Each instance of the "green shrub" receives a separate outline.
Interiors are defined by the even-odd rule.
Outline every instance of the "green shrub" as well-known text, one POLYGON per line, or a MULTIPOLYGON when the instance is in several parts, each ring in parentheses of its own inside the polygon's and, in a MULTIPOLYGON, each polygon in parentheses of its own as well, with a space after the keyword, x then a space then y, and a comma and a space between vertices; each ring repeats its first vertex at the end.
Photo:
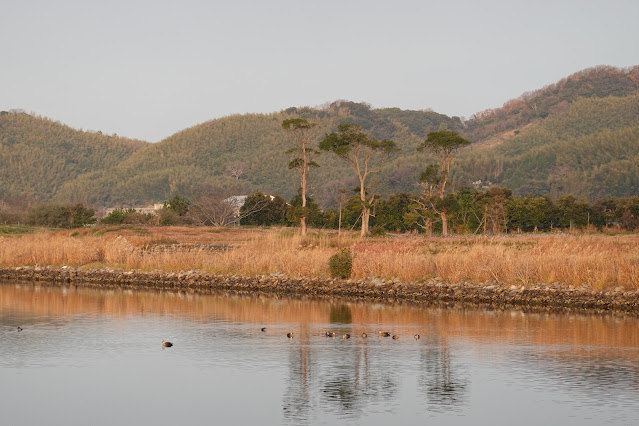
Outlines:
POLYGON ((81 204, 69 205, 71 204, 41 204, 31 208, 25 218, 25 222, 29 225, 62 228, 75 228, 84 226, 95 222, 94 214, 94 210, 86 207, 81 204))
POLYGON ((172 198, 164 203, 164 208, 170 210, 180 217, 186 215, 189 210, 190 201, 188 199, 184 198, 179 195, 174 195, 172 198))
POLYGON ((386 231, 383 226, 379 225, 376 225, 372 227, 371 232, 371 236, 378 237, 384 236, 386 235, 386 231))
POLYGON ((82 227, 86 225, 94 224, 96 222, 95 213, 94 209, 88 208, 81 204, 77 204, 71 207, 72 215, 72 226, 77 228, 78 227, 82 227))
POLYGON ((32 233, 34 229, 33 228, 17 225, 8 225, 6 226, 0 226, 0 235, 5 234, 21 234, 32 233))
POLYGON ((163 226, 168 226, 182 224, 183 220, 176 210, 166 207, 162 207, 164 208, 160 209, 158 214, 159 218, 159 224, 163 226))
POLYGON ((331 276, 337 278, 343 278, 345 279, 350 277, 352 272, 352 256, 349 248, 345 248, 338 253, 332 256, 329 260, 329 265, 331 276))
POLYGON ((106 224, 123 224, 127 217, 131 213, 135 211, 132 209, 117 208, 111 212, 105 217, 101 219, 101 223, 106 224))

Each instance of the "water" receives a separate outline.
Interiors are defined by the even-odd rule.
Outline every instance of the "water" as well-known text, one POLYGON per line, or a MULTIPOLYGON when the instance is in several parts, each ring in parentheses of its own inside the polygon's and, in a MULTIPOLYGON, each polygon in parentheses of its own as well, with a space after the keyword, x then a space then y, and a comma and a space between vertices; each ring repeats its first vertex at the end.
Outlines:
POLYGON ((416 306, 219 295, 199 296, 189 294, 98 290, 0 283, 0 412, 2 425, 171 424, 361 424, 540 425, 544 424, 615 425, 636 424, 639 414, 639 321, 633 317, 433 308, 416 306), (326 330, 352 334, 350 339, 324 337, 326 330), (398 340, 376 336, 379 329, 401 336, 398 340), (173 348, 162 348, 162 339, 174 342, 173 348), (292 340, 285 336, 290 330, 296 335, 292 340), (362 330, 370 334, 366 340, 360 337, 362 330))

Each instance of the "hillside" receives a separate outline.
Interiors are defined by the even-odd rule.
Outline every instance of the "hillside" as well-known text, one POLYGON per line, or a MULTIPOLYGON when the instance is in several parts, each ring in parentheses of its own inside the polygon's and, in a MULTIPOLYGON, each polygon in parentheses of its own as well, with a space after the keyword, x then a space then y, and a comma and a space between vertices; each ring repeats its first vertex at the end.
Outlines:
MULTIPOLYGON (((29 194, 44 200, 89 202, 99 206, 146 204, 165 200, 175 193, 186 195, 204 191, 226 194, 249 193, 258 190, 291 198, 297 189, 295 172, 288 170, 286 152, 290 139, 281 128, 282 119, 300 116, 318 124, 315 141, 344 122, 357 123, 377 139, 393 139, 403 151, 384 162, 381 172, 374 176, 373 189, 383 195, 403 191, 417 191, 416 182, 423 168, 433 160, 415 150, 428 132, 445 128, 461 133, 475 144, 459 154, 451 181, 452 187, 458 188, 481 179, 513 189, 516 194, 551 194, 554 198, 569 193, 591 200, 611 196, 635 195, 639 190, 639 136, 639 67, 624 69, 601 66, 575 73, 556 83, 507 102, 500 108, 484 111, 467 120, 447 116, 430 110, 412 111, 395 108, 373 109, 367 104, 340 101, 318 108, 303 107, 287 109, 278 113, 234 115, 195 125, 154 144, 75 130, 55 122, 26 114, 4 113, 0 118, 0 194, 29 194)), ((356 184, 348 167, 331 154, 322 154, 317 161, 321 166, 312 172, 313 196, 323 205, 333 204, 338 188, 352 189, 356 184)))
POLYGON ((145 142, 112 136, 106 136, 99 132, 88 132, 80 131, 54 121, 20 112, 11 112, 1 111, 0 116, 0 198, 5 194, 18 195, 22 194, 39 198, 47 199, 55 196, 60 187, 88 171, 105 170, 115 166, 145 146, 145 142))
POLYGON ((457 165, 459 179, 464 182, 480 179, 513 189, 518 195, 535 194, 549 194, 555 198, 565 194, 571 194, 591 201, 605 197, 636 195, 639 190, 639 168, 636 163, 639 158, 639 94, 626 97, 581 98, 571 104, 562 112, 551 116, 535 125, 522 129, 518 134, 498 145, 477 144, 461 155, 457 165))
POLYGON ((493 138, 502 141, 502 134, 511 130, 518 129, 564 111, 572 103, 582 98, 624 97, 639 93, 639 65, 629 69, 621 69, 609 66, 598 66, 577 72, 557 82, 534 91, 525 93, 518 97, 507 102, 500 108, 490 109, 476 113, 467 123, 467 134, 471 140, 477 142, 493 138))
MULTIPOLYGON (((166 199, 173 193, 190 194, 205 186, 228 193, 245 193, 260 190, 290 199, 297 191, 296 174, 287 168, 289 160, 286 153, 291 138, 281 129, 281 121, 288 117, 301 116, 317 123, 316 141, 343 121, 356 122, 378 138, 391 138, 397 142, 405 155, 413 153, 421 136, 414 135, 404 126, 363 105, 350 102, 338 102, 322 110, 307 108, 292 108, 280 113, 236 115, 203 123, 180 132, 158 143, 141 150, 112 169, 90 173, 64 185, 59 192, 61 198, 92 197, 97 204, 139 203, 166 199), (230 169, 240 169, 243 173, 234 177, 230 169), (118 177, 114 182, 112 176, 118 177)), ((316 160, 321 166, 312 175, 316 197, 328 203, 334 189, 350 177, 349 171, 341 161, 324 153, 316 160)), ((349 188, 356 186, 353 182, 345 184, 349 188)), ((392 172, 387 164, 385 175, 392 172)), ((439 128, 439 122, 431 128, 439 128)))

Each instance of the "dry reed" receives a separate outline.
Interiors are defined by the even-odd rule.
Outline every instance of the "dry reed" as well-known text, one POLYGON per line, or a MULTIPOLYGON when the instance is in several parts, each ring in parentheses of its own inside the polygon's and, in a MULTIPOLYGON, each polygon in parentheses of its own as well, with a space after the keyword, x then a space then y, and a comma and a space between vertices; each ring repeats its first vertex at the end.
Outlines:
POLYGON ((265 230, 233 231, 185 228, 151 228, 137 235, 126 229, 100 235, 90 232, 74 236, 68 232, 44 232, 12 237, 0 237, 0 266, 38 265, 107 266, 126 269, 177 271, 194 269, 218 273, 250 275, 280 273, 290 276, 329 276, 328 259, 342 247, 351 247, 354 257, 353 278, 377 277, 407 281, 417 281, 437 277, 449 282, 469 281, 480 282, 491 280, 510 285, 548 284, 590 288, 597 290, 618 287, 634 289, 639 287, 639 237, 632 235, 615 236, 597 235, 561 235, 439 238, 409 237, 358 239, 349 234, 340 238, 334 233, 322 232, 303 238, 292 230, 265 230), (172 244, 197 241, 197 232, 204 243, 228 243, 231 249, 217 250, 210 246, 172 244))

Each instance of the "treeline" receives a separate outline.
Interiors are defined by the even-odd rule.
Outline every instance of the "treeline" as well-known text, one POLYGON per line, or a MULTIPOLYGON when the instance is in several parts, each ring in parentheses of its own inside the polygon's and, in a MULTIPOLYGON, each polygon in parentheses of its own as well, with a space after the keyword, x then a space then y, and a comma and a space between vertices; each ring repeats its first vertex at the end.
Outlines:
MULTIPOLYGON (((443 202, 447 207, 449 226, 454 234, 494 234, 518 232, 550 232, 554 230, 599 230, 612 229, 628 231, 639 231, 639 196, 622 198, 612 198, 589 204, 570 195, 564 196, 554 202, 549 196, 535 196, 513 197, 512 191, 504 188, 493 188, 484 191, 470 188, 463 188, 457 192, 446 195, 443 202)), ((371 223, 373 236, 389 232, 407 233, 405 232, 422 233, 426 232, 420 217, 419 195, 409 193, 399 193, 377 201, 374 205, 371 223)), ((355 195, 343 203, 340 207, 323 210, 310 198, 308 216, 310 226, 316 228, 339 229, 341 212, 341 229, 356 229, 361 219, 361 200, 355 195)), ((246 225, 275 226, 294 226, 298 224, 295 211, 299 206, 299 197, 295 197, 288 205, 282 197, 274 197, 260 210, 243 218, 241 224, 246 225)), ((257 192, 247 199, 246 209, 250 209, 266 195, 257 192)), ((433 215, 433 234, 441 233, 441 222, 433 215)))
MULTIPOLYGON (((554 201, 548 196, 514 196, 511 190, 495 187, 488 190, 465 188, 445 196, 442 202, 447 207, 449 232, 457 235, 580 230, 602 230, 639 231, 639 196, 605 199, 590 204, 569 195, 554 201)), ((94 210, 81 204, 37 204, 23 213, 0 207, 0 223, 18 223, 35 226, 74 228, 94 224, 214 226, 215 208, 209 206, 211 212, 202 212, 203 208, 178 195, 164 203, 164 207, 154 214, 142 213, 130 208, 119 208, 97 221, 94 210)), ((262 226, 298 226, 301 203, 299 194, 287 202, 284 198, 256 192, 246 198, 242 207, 238 210, 236 205, 228 205, 223 213, 217 210, 218 216, 224 214, 227 218, 223 225, 262 226)), ((426 233, 425 227, 420 222, 418 195, 402 192, 377 200, 373 206, 373 215, 370 222, 372 235, 382 235, 388 232, 399 233, 426 233)), ((361 224, 361 201, 357 195, 352 195, 336 207, 323 210, 311 197, 307 199, 307 218, 309 228, 354 230, 361 224)), ((432 233, 441 234, 441 222, 433 214, 432 233)))
POLYGON ((96 223, 95 210, 80 203, 74 204, 64 204, 49 203, 35 205, 24 211, 18 210, 13 206, 8 207, 4 204, 0 206, 0 224, 22 224, 42 227, 65 228, 77 228, 96 223))

